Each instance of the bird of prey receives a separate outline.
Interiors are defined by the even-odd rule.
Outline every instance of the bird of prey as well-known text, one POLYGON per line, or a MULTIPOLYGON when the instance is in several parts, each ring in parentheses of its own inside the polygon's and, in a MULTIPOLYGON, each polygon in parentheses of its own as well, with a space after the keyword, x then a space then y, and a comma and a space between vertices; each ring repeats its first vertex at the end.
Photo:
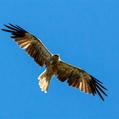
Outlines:
POLYGON ((92 76, 85 71, 80 68, 78 68, 67 63, 66 63, 60 59, 59 55, 55 54, 53 54, 50 52, 48 50, 43 44, 40 40, 30 33, 28 32, 24 29, 17 25, 7 24, 9 25, 3 25, 7 28, 6 29, 2 29, 3 31, 10 32, 11 34, 11 38, 13 38, 15 42, 29 54, 35 61, 38 65, 42 67, 45 66, 46 68, 44 72, 38 77, 39 85, 42 91, 46 93, 48 90, 49 85, 52 77, 54 75, 62 82, 67 81, 68 85, 76 88, 86 93, 91 94, 94 96, 97 95, 104 101, 104 96, 106 96, 108 95, 104 92, 107 90, 103 85, 103 83, 92 76))

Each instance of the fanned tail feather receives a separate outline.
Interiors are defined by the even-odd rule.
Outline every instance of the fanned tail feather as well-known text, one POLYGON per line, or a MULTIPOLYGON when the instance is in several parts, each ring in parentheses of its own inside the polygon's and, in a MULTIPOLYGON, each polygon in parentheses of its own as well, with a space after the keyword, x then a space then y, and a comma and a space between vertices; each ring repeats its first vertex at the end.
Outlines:
POLYGON ((41 89, 41 91, 44 91, 42 92, 47 93, 50 82, 51 77, 47 75, 46 71, 44 71, 38 78, 39 82, 39 86, 41 89))

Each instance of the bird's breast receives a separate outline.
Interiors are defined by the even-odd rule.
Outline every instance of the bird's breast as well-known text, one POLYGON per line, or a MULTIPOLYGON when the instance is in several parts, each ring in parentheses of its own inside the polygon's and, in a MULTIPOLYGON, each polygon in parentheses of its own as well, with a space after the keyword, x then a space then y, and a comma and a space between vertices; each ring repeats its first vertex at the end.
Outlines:
POLYGON ((54 75, 56 73, 57 69, 57 64, 50 64, 47 68, 47 73, 50 75, 54 75))

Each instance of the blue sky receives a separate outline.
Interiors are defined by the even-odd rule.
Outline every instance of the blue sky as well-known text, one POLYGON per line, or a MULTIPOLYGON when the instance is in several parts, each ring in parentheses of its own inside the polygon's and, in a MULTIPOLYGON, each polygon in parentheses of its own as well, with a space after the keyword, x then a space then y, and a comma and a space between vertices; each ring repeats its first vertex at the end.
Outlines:
POLYGON ((119 1, 117 0, 18 0, 0 0, 0 28, 3 28, 3 24, 11 23, 16 24, 21 26, 35 35, 42 40, 42 41, 52 53, 56 53, 60 54, 62 60, 74 65, 80 67, 97 78, 102 81, 109 91, 107 92, 109 96, 105 98, 104 104, 97 96, 95 97, 82 93, 80 91, 70 87, 68 87, 66 83, 62 83, 53 76, 49 90, 47 94, 43 94, 40 90, 38 86, 37 76, 45 69, 40 67, 22 50, 11 40, 9 36, 10 34, 0 31, 0 76, 0 119, 68 119, 119 119, 119 97, 118 93, 119 75, 119 21, 119 1))

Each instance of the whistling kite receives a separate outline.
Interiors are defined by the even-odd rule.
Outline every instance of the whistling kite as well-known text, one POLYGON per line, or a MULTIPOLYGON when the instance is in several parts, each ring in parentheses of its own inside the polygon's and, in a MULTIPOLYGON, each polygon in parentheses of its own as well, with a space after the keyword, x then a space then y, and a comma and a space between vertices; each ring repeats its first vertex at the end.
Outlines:
POLYGON ((11 36, 21 48, 25 49, 25 50, 35 61, 38 65, 43 66, 45 65, 46 66, 46 70, 38 77, 39 83, 39 85, 42 91, 47 92, 49 87, 50 81, 53 75, 55 75, 59 80, 63 82, 66 80, 70 87, 71 86, 77 88, 86 93, 91 94, 95 96, 96 94, 99 95, 102 100, 104 100, 103 95, 107 96, 107 94, 103 91, 106 90, 107 90, 103 85, 101 81, 98 80, 83 70, 79 68, 73 66, 62 61, 58 55, 54 55, 48 51, 48 50, 43 44, 40 40, 33 35, 22 28, 16 25, 9 24, 10 25, 4 25, 9 29, 1 29, 4 31, 9 32, 12 34, 11 36))

